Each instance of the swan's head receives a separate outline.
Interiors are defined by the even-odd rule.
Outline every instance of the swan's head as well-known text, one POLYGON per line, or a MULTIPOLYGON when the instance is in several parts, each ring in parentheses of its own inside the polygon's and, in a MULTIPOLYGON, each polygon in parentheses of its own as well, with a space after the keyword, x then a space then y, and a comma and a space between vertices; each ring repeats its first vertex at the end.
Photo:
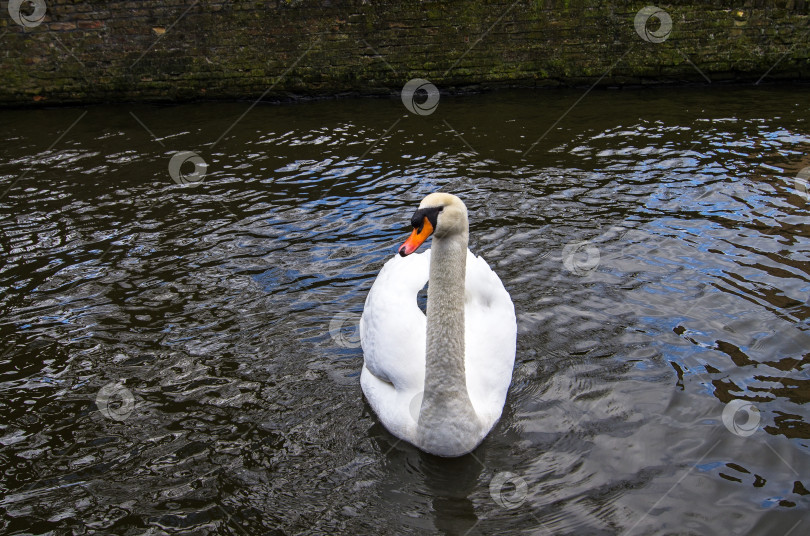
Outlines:
POLYGON ((404 244, 399 249, 400 256, 406 256, 414 252, 431 234, 439 238, 468 233, 468 226, 467 209, 464 203, 455 195, 438 192, 425 197, 411 219, 413 231, 404 244))

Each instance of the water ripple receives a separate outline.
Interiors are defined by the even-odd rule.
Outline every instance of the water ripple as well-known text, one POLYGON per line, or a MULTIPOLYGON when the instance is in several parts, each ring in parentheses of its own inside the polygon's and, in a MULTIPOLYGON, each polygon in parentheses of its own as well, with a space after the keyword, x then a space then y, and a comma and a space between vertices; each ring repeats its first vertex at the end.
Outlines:
POLYGON ((4 533, 102 532, 107 533, 379 533, 387 525, 404 534, 545 532, 559 534, 735 533, 788 532, 808 507, 807 482, 810 319, 810 205, 794 179, 809 163, 806 100, 803 88, 712 91, 593 92, 526 157, 521 156, 579 96, 565 92, 517 92, 444 99, 435 117, 404 116, 399 101, 365 100, 257 107, 213 147, 246 107, 241 103, 93 108, 62 143, 42 151, 55 126, 75 122, 77 110, 5 111, 0 182, 0 288, 0 458, 4 468, 0 514, 4 533), (519 334, 514 379, 502 421, 473 457, 437 460, 393 439, 374 418, 357 385, 362 356, 356 341, 356 323, 374 276, 407 234, 410 214, 426 192, 450 190, 463 197, 470 210, 471 247, 496 269, 516 304, 519 334), (168 159, 180 150, 197 150, 209 165, 205 180, 195 185, 176 185, 167 172, 168 159), (527 484, 516 509, 495 502, 489 483, 506 471, 527 484), (724 423, 724 410, 734 400, 756 407, 756 432, 739 434, 746 421, 724 423), (162 137, 155 139, 131 118, 130 111, 162 137))

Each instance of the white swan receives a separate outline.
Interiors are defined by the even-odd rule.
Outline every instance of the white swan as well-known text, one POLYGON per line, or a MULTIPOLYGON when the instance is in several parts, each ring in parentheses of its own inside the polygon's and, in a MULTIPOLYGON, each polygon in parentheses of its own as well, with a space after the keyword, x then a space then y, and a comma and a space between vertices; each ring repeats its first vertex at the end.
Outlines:
POLYGON ((517 327, 513 303, 499 278, 482 258, 474 256, 467 248, 469 235, 466 206, 457 196, 443 193, 433 193, 424 198, 411 220, 414 231, 395 256, 384 265, 367 296, 360 324, 361 342, 364 354, 361 385, 366 398, 386 428, 394 435, 429 453, 441 456, 459 456, 470 452, 481 442, 501 416, 514 365, 517 327), (429 279, 426 317, 418 307, 417 294, 429 279), (424 253, 411 255, 432 233, 433 247, 424 253))

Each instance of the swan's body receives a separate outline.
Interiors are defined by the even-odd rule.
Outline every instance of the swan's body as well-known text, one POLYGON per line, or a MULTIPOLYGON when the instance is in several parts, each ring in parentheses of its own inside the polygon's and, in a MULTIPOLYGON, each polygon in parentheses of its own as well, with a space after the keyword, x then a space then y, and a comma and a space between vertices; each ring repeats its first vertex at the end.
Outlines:
POLYGON ((474 256, 467 248, 468 238, 467 209, 457 197, 446 194, 431 194, 423 201, 413 219, 414 233, 400 250, 401 255, 389 260, 380 272, 367 297, 360 325, 360 333, 364 356, 361 385, 367 399, 382 422, 391 433, 430 453, 442 456, 459 456, 472 451, 484 438, 501 416, 514 364, 516 341, 516 322, 513 304, 501 281, 482 258, 474 256), (415 297, 429 279, 427 316, 419 308, 415 297), (432 233, 433 249, 421 254, 411 254, 432 233))

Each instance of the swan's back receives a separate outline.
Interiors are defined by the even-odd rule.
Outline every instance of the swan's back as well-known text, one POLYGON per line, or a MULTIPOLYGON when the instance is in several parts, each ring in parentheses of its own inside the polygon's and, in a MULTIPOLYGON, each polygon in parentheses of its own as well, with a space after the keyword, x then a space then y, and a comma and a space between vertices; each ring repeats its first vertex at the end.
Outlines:
MULTIPOLYGON (((417 294, 429 280, 430 250, 424 253, 392 258, 383 267, 368 294, 360 324, 361 342, 364 354, 364 365, 361 377, 361 385, 368 401, 387 429, 400 438, 414 443, 421 394, 424 389, 426 338, 426 317, 417 304, 417 294)), ((517 329, 513 304, 501 281, 481 257, 476 257, 468 249, 466 261, 465 294, 465 366, 467 387, 470 400, 483 425, 482 439, 500 417, 510 382, 514 361, 517 329)))

